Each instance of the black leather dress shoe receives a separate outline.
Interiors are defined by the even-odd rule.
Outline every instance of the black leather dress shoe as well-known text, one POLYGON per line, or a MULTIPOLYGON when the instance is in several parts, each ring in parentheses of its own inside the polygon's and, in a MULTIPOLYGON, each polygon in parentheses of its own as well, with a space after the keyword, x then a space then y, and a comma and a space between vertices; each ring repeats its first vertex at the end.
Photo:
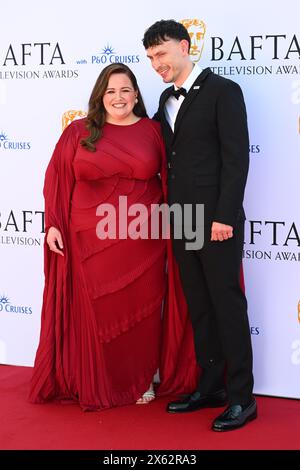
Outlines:
POLYGON ((179 401, 170 402, 167 407, 167 411, 171 413, 181 413, 195 411, 204 408, 213 407, 211 408, 225 406, 227 403, 227 395, 224 389, 210 394, 203 395, 199 392, 195 392, 184 399, 179 401))
POLYGON ((235 405, 229 406, 223 413, 214 420, 212 427, 213 431, 228 431, 233 430, 239 428, 243 426, 250 421, 254 420, 257 416, 257 404, 254 398, 248 406, 235 405))

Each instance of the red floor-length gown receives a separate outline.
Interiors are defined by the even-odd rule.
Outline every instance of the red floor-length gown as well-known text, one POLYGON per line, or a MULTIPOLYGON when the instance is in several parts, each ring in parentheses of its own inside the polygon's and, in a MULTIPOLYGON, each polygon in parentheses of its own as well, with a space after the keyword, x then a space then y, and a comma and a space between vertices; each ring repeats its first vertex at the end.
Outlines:
POLYGON ((133 403, 147 390, 158 367, 161 377, 160 394, 191 390, 196 382, 196 369, 191 329, 176 267, 171 252, 171 242, 160 239, 98 239, 95 228, 102 217, 95 215, 99 204, 110 204, 118 210, 119 196, 127 196, 127 204, 141 203, 147 206, 149 216, 151 204, 162 202, 163 194, 166 199, 166 182, 162 140, 158 124, 144 117, 135 124, 124 126, 105 124, 102 137, 96 145, 96 152, 87 152, 80 144, 80 140, 87 135, 84 119, 74 121, 64 131, 56 147, 46 173, 44 190, 45 202, 46 228, 54 226, 63 234, 64 258, 51 252, 45 242, 45 278, 40 341, 36 356, 29 397, 31 402, 42 403, 53 399, 77 401, 84 410, 97 410, 133 403), (168 247, 168 268, 170 273, 166 288, 165 264, 166 260, 166 243, 168 247), (163 338, 161 338, 161 309, 164 296, 163 338))

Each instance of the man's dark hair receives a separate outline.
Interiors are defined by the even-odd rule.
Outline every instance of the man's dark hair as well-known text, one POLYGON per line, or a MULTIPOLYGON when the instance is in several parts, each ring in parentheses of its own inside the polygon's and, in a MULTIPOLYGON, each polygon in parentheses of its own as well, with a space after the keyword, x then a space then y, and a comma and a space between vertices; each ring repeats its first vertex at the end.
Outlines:
POLYGON ((143 42, 145 49, 162 44, 163 41, 170 39, 174 39, 179 41, 183 40, 187 40, 189 45, 189 50, 191 42, 189 34, 186 28, 180 23, 173 20, 161 20, 156 22, 151 26, 147 29, 144 35, 143 42))

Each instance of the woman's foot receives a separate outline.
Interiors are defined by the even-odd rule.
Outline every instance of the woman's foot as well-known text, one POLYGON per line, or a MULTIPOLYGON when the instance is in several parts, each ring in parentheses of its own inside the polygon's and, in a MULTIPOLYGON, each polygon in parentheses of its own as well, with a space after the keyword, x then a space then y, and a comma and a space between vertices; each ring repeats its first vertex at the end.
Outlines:
POLYGON ((152 382, 148 390, 143 394, 141 398, 137 400, 136 404, 147 404, 154 400, 155 398, 155 393, 153 387, 153 385, 152 382))

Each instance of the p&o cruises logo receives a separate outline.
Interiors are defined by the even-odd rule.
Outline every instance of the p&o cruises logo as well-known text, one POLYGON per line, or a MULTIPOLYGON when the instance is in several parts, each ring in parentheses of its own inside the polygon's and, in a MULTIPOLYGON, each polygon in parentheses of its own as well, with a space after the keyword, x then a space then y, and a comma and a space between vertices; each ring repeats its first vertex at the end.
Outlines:
POLYGON ((1 296, 0 297, 0 312, 12 313, 21 314, 32 314, 32 307, 30 306, 19 305, 15 305, 11 303, 8 297, 4 295, 3 295, 1 296))
POLYGON ((114 48, 108 44, 102 49, 102 51, 91 56, 90 62, 86 59, 81 59, 77 61, 77 64, 81 65, 90 63, 94 65, 101 65, 105 66, 116 63, 135 64, 140 62, 140 58, 138 54, 126 54, 115 52, 114 48))
POLYGON ((30 150, 31 147, 31 143, 27 141, 16 140, 12 140, 7 136, 5 132, 1 131, 0 134, 0 150, 30 150))

